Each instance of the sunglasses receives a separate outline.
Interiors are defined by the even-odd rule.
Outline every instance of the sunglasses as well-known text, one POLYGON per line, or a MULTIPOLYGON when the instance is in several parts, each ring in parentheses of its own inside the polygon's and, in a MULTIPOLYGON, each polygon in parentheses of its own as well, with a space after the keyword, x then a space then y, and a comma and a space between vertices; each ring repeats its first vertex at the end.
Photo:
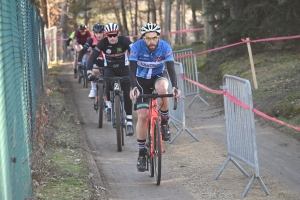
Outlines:
POLYGON ((103 32, 93 32, 96 34, 101 34, 105 32, 103 32))
POLYGON ((82 33, 86 32, 86 30, 79 30, 80 33, 82 33))
POLYGON ((113 37, 117 37, 119 35, 117 34, 108 34, 107 37, 112 38, 113 37))
POLYGON ((161 36, 148 37, 147 36, 143 37, 143 38, 148 41, 154 40, 158 40, 160 37, 161 36))

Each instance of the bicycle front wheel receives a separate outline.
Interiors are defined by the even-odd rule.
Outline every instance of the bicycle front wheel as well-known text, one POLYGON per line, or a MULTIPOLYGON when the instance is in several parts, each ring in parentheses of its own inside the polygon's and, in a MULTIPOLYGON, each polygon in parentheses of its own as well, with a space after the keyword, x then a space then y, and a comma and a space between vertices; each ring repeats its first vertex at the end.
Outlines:
POLYGON ((151 135, 151 120, 149 120, 148 123, 148 135, 147 133, 148 137, 148 152, 147 156, 148 156, 147 162, 150 166, 149 170, 150 176, 151 177, 155 176, 154 175, 154 160, 152 155, 153 150, 152 145, 153 143, 151 135))
POLYGON ((121 100, 119 95, 116 95, 114 100, 115 118, 116 127, 117 141, 117 147, 119 152, 122 151, 122 140, 123 134, 122 119, 122 115, 121 100))
POLYGON ((103 122, 103 111, 104 107, 103 92, 104 87, 103 83, 98 83, 98 112, 99 116, 98 121, 98 127, 101 128, 102 128, 103 122))
POLYGON ((157 185, 160 185, 161 177, 161 160, 162 156, 161 147, 161 138, 160 127, 159 120, 157 119, 155 120, 154 129, 154 137, 152 141, 154 141, 154 154, 153 158, 154 170, 155 177, 157 185))

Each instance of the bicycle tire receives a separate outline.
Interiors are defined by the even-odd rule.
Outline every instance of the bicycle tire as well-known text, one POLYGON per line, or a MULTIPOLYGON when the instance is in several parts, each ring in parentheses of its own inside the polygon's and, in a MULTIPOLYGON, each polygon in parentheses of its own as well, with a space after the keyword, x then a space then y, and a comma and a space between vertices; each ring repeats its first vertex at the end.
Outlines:
POLYGON ((154 175, 154 165, 153 161, 154 163, 153 157, 151 157, 151 152, 154 150, 150 147, 152 146, 152 141, 150 132, 151 130, 151 120, 149 120, 148 125, 148 146, 149 144, 148 149, 148 158, 149 162, 148 160, 150 167, 149 165, 149 169, 150 177, 153 177, 154 175))
POLYGON ((154 154, 153 159, 154 169, 154 173, 157 185, 160 185, 161 177, 161 160, 162 156, 161 145, 161 140, 160 125, 158 119, 155 119, 154 130, 154 154))
POLYGON ((81 83, 82 74, 81 69, 80 71, 78 67, 77 67, 78 81, 78 83, 81 83))
POLYGON ((87 71, 85 69, 85 88, 88 88, 88 84, 89 82, 87 74, 87 71))
POLYGON ((99 113, 98 122, 98 128, 102 128, 103 122, 103 116, 104 106, 103 91, 104 87, 103 89, 103 83, 98 83, 98 95, 97 93, 98 97, 98 115, 99 113))
POLYGON ((116 95, 114 101, 114 109, 116 127, 117 141, 117 147, 119 152, 123 151, 122 150, 122 140, 123 134, 122 128, 123 130, 122 123, 122 119, 121 100, 119 95, 116 95))

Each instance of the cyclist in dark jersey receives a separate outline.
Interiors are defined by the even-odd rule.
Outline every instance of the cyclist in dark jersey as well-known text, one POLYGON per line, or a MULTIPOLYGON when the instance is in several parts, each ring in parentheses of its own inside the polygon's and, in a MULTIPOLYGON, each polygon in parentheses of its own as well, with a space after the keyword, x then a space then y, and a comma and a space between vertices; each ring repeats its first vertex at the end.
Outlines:
MULTIPOLYGON (((100 52, 103 52, 104 58, 104 77, 125 76, 129 76, 129 62, 128 58, 130 50, 130 46, 132 42, 125 36, 119 36, 119 26, 114 23, 108 23, 105 27, 106 38, 104 38, 100 41, 98 43, 91 55, 88 61, 88 68, 91 68, 92 63, 96 60, 100 52)), ((129 96, 130 89, 130 85, 129 81, 127 82, 122 82, 121 87, 124 93, 124 104, 127 117, 127 135, 131 137, 134 133, 132 123, 132 103, 129 96)), ((107 120, 110 121, 111 119, 111 105, 109 92, 113 90, 111 82, 106 81, 106 92, 108 109, 107 112, 107 120)))
MULTIPOLYGON (((87 39, 91 37, 90 31, 88 29, 87 31, 87 26, 83 24, 82 24, 78 26, 78 30, 75 31, 75 33, 73 41, 73 48, 74 48, 76 53, 79 53, 83 46, 87 40, 87 39)), ((77 70, 76 68, 77 60, 75 60, 76 56, 74 58, 74 78, 77 78, 77 70)))
MULTIPOLYGON (((94 49, 100 40, 104 38, 105 37, 104 30, 104 25, 98 23, 93 26, 93 31, 94 35, 90 38, 88 38, 82 49, 79 53, 78 60, 78 65, 81 65, 82 59, 84 55, 90 48, 94 49)), ((95 78, 99 76, 99 66, 104 66, 104 57, 102 53, 103 52, 100 52, 96 60, 92 63, 94 65, 88 65, 91 67, 87 69, 87 74, 90 80, 91 75, 93 75, 95 78)), ((89 95, 90 98, 94 98, 96 93, 96 83, 92 81, 91 84, 91 89, 89 95)))
MULTIPOLYGON (((130 97, 132 100, 136 98, 134 92, 135 90, 139 94, 151 94, 151 88, 156 90, 160 94, 167 94, 169 82, 166 70, 167 69, 172 85, 172 92, 175 98, 179 98, 181 94, 177 87, 177 82, 176 73, 174 67, 174 59, 171 46, 165 41, 160 39, 161 27, 154 23, 148 23, 141 28, 142 39, 139 40, 134 43, 131 48, 130 59, 130 82, 133 89, 130 93, 130 97), (177 90, 177 94, 175 94, 175 90, 177 90)), ((148 100, 140 97, 138 97, 136 101, 137 105, 137 114, 138 118, 136 128, 139 152, 137 163, 137 167, 138 171, 142 172, 146 170, 146 150, 145 145, 147 134, 146 123, 147 123, 149 104, 148 100)), ((169 115, 168 117, 169 103, 168 98, 165 98, 160 101, 161 125, 162 139, 165 141, 169 140, 171 136, 168 125, 169 115)))

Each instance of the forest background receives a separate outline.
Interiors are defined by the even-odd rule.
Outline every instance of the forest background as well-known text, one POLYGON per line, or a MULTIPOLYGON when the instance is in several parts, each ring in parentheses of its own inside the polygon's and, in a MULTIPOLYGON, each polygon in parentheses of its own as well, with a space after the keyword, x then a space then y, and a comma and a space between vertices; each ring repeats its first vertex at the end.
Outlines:
MULTIPOLYGON (((67 38, 72 31, 76 30, 79 24, 87 24, 90 30, 95 23, 102 23, 115 22, 119 24, 122 35, 133 36, 139 36, 140 27, 149 21, 159 23, 164 33, 176 30, 186 30, 198 28, 204 28, 200 31, 195 31, 191 33, 183 32, 176 34, 163 34, 162 38, 170 42, 175 50, 193 47, 196 53, 240 42, 242 38, 250 38, 250 40, 288 36, 297 36, 300 32, 300 1, 288 0, 34 0, 33 3, 40 9, 41 15, 47 27, 56 26, 62 30, 62 37, 67 38)), ((255 107, 267 114, 297 125, 300 125, 300 81, 299 74, 300 70, 299 61, 300 39, 285 40, 264 42, 252 44, 252 48, 256 70, 259 88, 253 91, 255 107)), ((218 89, 224 74, 229 74, 248 79, 252 82, 248 53, 246 45, 237 45, 221 51, 215 51, 197 57, 200 83, 213 88, 218 89)), ((132 42, 140 37, 132 37, 132 42)))

